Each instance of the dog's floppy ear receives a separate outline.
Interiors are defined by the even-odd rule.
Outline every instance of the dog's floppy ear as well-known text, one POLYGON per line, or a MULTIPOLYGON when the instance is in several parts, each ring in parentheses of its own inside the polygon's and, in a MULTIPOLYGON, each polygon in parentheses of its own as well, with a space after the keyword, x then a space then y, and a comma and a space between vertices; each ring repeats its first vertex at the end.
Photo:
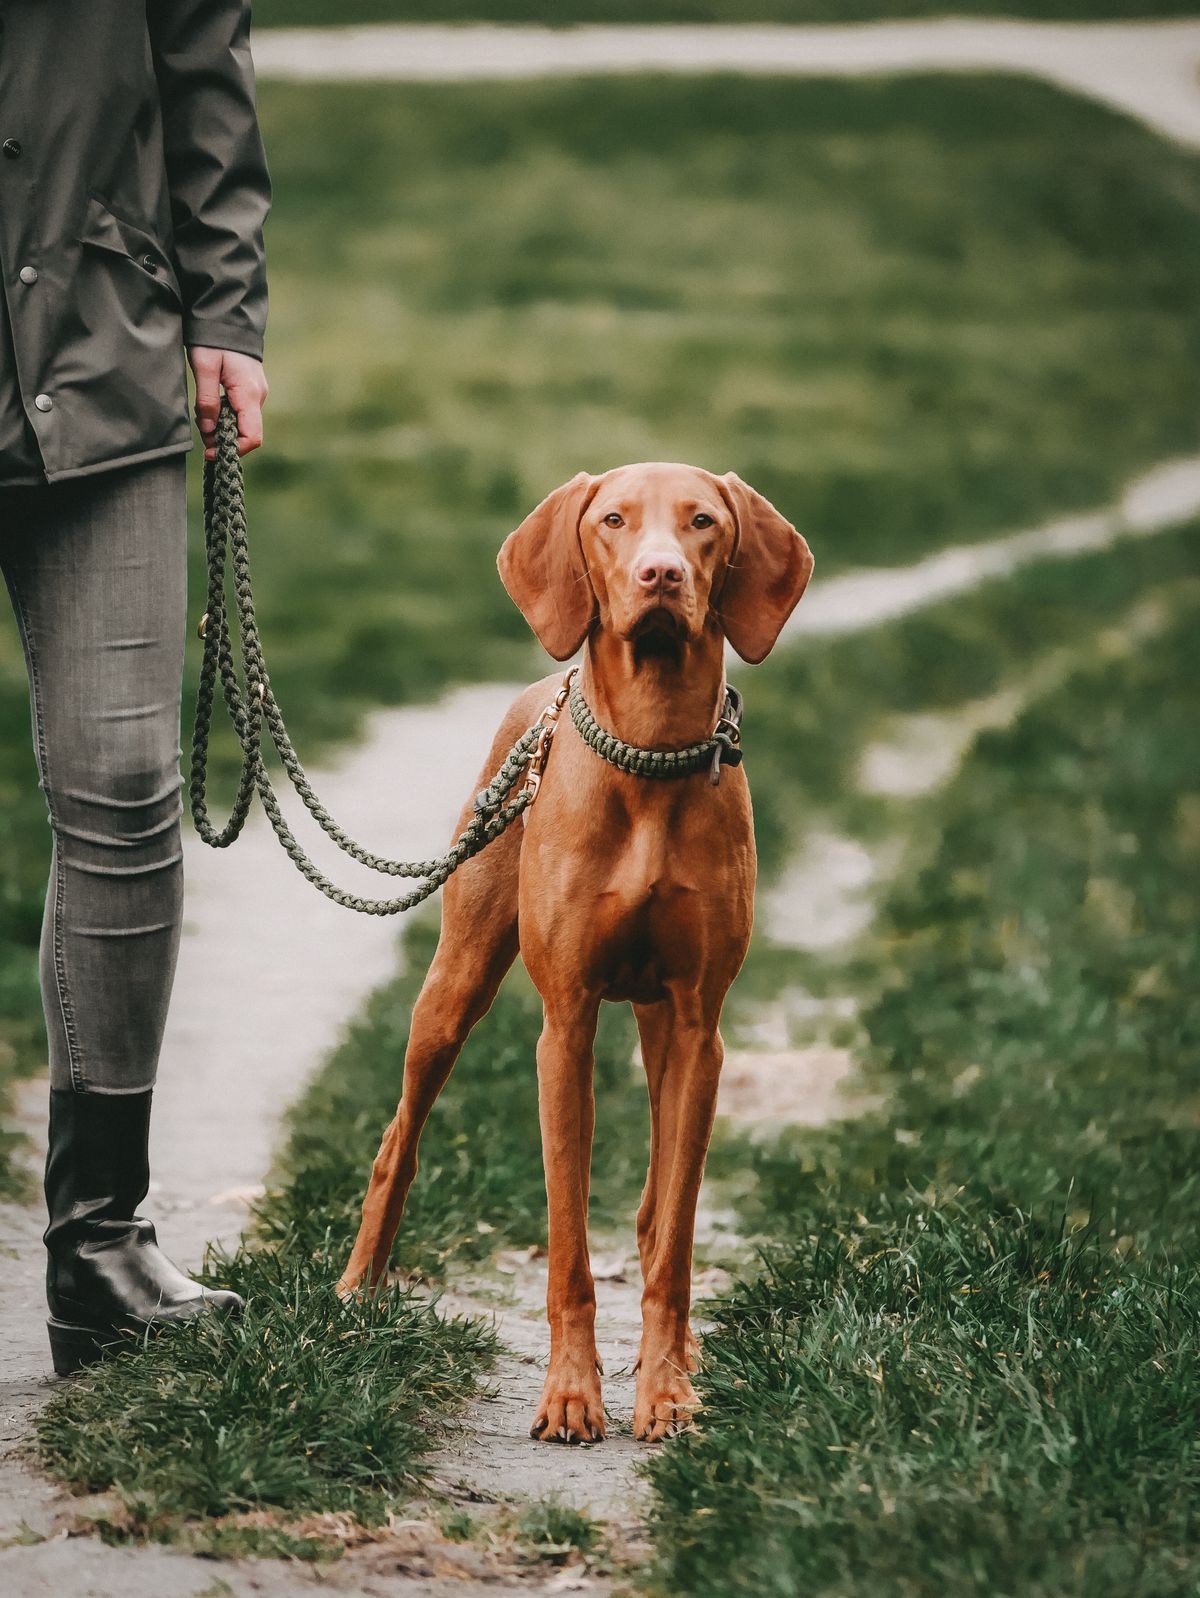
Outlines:
POLYGON ((596 597, 589 579, 579 537, 579 523, 601 480, 582 471, 543 500, 505 541, 497 560, 502 583, 548 653, 557 660, 567 659, 579 649, 598 612, 596 597))
POLYGON ((805 591, 815 562, 805 540, 766 498, 748 486, 732 471, 717 479, 718 486, 735 516, 738 534, 717 604, 724 634, 737 653, 748 663, 760 663, 772 648, 786 620, 805 591))

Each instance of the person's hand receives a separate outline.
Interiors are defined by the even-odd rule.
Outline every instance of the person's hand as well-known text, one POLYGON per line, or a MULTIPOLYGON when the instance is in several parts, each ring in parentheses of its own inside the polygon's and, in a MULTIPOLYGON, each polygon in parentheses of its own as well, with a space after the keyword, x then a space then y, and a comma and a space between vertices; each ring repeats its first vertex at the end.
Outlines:
POLYGON ((263 441, 262 409, 268 394, 268 386, 262 362, 242 353, 192 345, 187 352, 195 379, 196 394, 195 409, 196 421, 205 444, 205 460, 215 459, 216 453, 213 437, 219 412, 222 387, 236 415, 238 427, 238 452, 241 457, 260 447, 263 441))

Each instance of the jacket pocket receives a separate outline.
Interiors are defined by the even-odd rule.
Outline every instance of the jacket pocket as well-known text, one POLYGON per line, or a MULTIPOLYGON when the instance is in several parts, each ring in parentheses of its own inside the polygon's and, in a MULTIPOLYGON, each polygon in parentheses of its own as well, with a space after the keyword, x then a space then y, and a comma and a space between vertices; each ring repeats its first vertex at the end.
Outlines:
POLYGON ((181 309, 182 296, 173 265, 168 255, 153 235, 114 213, 98 195, 89 196, 79 239, 82 245, 117 256, 145 280, 155 284, 181 309))

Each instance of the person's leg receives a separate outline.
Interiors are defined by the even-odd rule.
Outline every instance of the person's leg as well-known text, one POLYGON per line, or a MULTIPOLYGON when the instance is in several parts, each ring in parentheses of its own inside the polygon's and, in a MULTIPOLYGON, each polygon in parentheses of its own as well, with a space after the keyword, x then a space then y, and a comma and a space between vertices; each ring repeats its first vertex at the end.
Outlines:
POLYGON ((142 1093, 153 1086, 177 954, 183 892, 180 832, 179 708, 185 617, 185 512, 182 461, 173 460, 25 492, 23 524, 0 535, 0 555, 20 626, 30 680, 36 750, 52 828, 52 868, 43 928, 41 967, 53 1089, 92 1093, 142 1093))
POLYGON ((0 523, 0 558, 20 627, 29 675, 36 751, 52 829, 52 862, 40 959, 51 1072, 51 1134, 47 1171, 49 1282, 56 1364, 76 1364, 97 1346, 87 1330, 192 1311, 203 1303, 201 1292, 159 1254, 150 1224, 134 1217, 148 1184, 146 1153, 151 1097, 177 955, 182 905, 179 746, 179 704, 185 619, 184 463, 175 459, 69 483, 6 493, 8 512, 0 523))

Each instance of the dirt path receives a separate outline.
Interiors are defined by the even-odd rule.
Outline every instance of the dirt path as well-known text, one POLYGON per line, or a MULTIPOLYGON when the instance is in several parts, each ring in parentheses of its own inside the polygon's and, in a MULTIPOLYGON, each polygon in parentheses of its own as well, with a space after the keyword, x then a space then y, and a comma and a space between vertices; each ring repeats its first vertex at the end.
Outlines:
POLYGON ((527 1434, 544 1382, 548 1349, 545 1316, 546 1264, 544 1258, 500 1257, 500 1270, 512 1273, 500 1279, 464 1283, 443 1302, 455 1312, 492 1315, 506 1350, 495 1375, 495 1394, 474 1405, 468 1430, 437 1458, 435 1479, 441 1489, 469 1503, 505 1502, 514 1495, 535 1500, 555 1495, 626 1532, 636 1525, 639 1494, 634 1468, 646 1452, 631 1437, 634 1380, 632 1367, 640 1334, 640 1287, 636 1257, 629 1261, 597 1249, 597 1341, 605 1367, 604 1397, 611 1435, 602 1445, 569 1448, 533 1442, 527 1434))
POLYGON ((946 71, 1011 72, 1036 76, 1124 111, 1181 143, 1200 144, 1200 22, 1049 23, 949 18, 846 26, 684 25, 551 28, 533 27, 399 25, 262 30, 254 38, 254 52, 259 77, 311 81, 461 81, 657 71, 691 73, 704 71, 829 76, 946 71))
MULTIPOLYGON (((197 1264, 208 1240, 234 1241, 270 1159, 280 1112, 322 1060, 368 993, 395 969, 398 928, 388 921, 348 916, 319 897, 297 876, 258 816, 233 854, 213 854, 188 835, 188 914, 155 1124, 153 1209, 166 1243, 183 1264, 197 1264)), ((141 1593, 291 1592, 310 1577, 290 1567, 221 1565, 222 1588, 212 1587, 212 1564, 159 1550, 129 1552, 58 1535, 77 1507, 28 1466, 21 1455, 34 1410, 47 1394, 38 1211, 10 1207, 0 1212, 0 1244, 7 1258, 0 1296, 0 1545, 29 1528, 52 1539, 37 1546, 0 1547, 0 1587, 23 1595, 73 1590, 140 1598, 141 1593)), ((570 1451, 533 1444, 524 1435, 542 1378, 544 1265, 537 1259, 511 1262, 503 1303, 496 1302, 496 1282, 463 1284, 457 1304, 495 1314, 508 1349, 496 1397, 480 1405, 464 1438, 437 1461, 442 1487, 479 1498, 542 1497, 553 1490, 626 1528, 637 1520, 636 1462, 642 1455, 622 1427, 604 1448, 570 1451)), ((382 712, 370 717, 363 743, 317 779, 318 790, 363 839, 399 853, 437 853, 514 687, 493 685, 453 693, 436 707, 382 712), (401 792, 394 781, 417 749, 438 750, 401 792)), ((817 587, 798 614, 797 629, 818 635, 862 629, 1009 572, 1020 564, 1088 549, 1169 526, 1200 509, 1200 461, 1174 463, 1140 480, 1110 510, 944 553, 907 569, 850 574, 817 587)), ((788 1104, 778 1097, 787 1030, 765 1024, 753 1047, 731 1051, 723 1108, 746 1119, 846 1113, 841 1088, 849 1057, 837 1049, 787 1054, 788 1104)), ((630 1262, 610 1259, 600 1269, 600 1317, 609 1402, 619 1423, 631 1414, 638 1289, 630 1262)), ((338 1590, 400 1594, 408 1590, 404 1563, 354 1558, 325 1582, 338 1590)), ((40 1131, 45 1086, 31 1083, 24 1111, 32 1134, 40 1131)), ((865 781, 897 783, 885 753, 876 752, 865 781)), ((336 863, 341 881, 363 880, 354 868, 336 863)), ((849 868, 828 850, 825 874, 849 868)), ((422 1593, 437 1593, 438 1582, 414 1576, 422 1593)), ((706 1214, 709 1235, 720 1236, 721 1217, 706 1214)), ((461 1572, 448 1590, 465 1593, 461 1572)))

